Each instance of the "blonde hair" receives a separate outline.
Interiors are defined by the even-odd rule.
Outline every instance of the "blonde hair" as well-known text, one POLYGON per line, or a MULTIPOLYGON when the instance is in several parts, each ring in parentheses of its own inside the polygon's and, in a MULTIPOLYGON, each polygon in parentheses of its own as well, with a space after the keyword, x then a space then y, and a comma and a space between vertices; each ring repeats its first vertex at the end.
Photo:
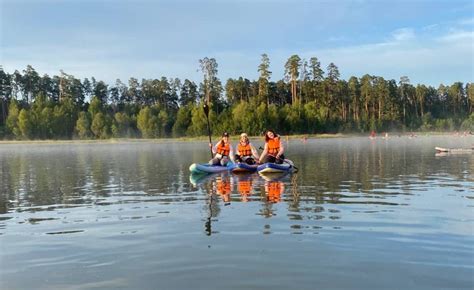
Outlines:
POLYGON ((245 138, 246 141, 249 142, 249 139, 247 134, 246 133, 242 133, 240 136, 240 139, 245 138))

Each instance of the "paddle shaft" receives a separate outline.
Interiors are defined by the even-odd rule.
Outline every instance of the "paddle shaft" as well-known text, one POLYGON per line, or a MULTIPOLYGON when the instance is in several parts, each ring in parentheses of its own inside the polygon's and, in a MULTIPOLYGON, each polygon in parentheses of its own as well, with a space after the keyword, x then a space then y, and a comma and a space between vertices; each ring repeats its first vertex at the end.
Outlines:
MULTIPOLYGON (((212 146, 211 133, 209 117, 209 106, 206 104, 204 104, 203 108, 206 116, 207 122, 207 126, 208 132, 209 142, 211 145, 212 146)), ((212 148, 211 146, 210 148, 211 160, 213 157, 213 153, 212 148)))

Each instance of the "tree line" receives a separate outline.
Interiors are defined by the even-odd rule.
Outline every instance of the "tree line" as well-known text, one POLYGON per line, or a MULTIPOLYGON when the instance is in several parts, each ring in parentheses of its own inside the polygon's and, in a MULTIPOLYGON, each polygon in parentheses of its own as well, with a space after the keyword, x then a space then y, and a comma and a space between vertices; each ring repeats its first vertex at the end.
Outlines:
POLYGON ((271 128, 283 134, 293 134, 417 130, 474 130, 474 83, 456 82, 450 85, 441 84, 436 88, 422 84, 412 85, 408 77, 403 76, 397 81, 367 74, 360 77, 352 76, 347 80, 341 79, 338 67, 331 62, 324 71, 318 58, 302 59, 296 54, 289 57, 284 67, 285 77, 275 81, 271 80, 270 61, 266 54, 262 54, 260 63, 257 68, 260 77, 256 80, 250 80, 244 77, 230 78, 223 84, 218 77, 218 65, 215 59, 206 57, 199 60, 199 68, 203 75, 203 82, 197 83, 189 79, 181 80, 177 78, 142 79, 130 78, 126 84, 119 79, 113 84, 108 84, 93 77, 81 80, 62 71, 56 76, 40 75, 30 64, 23 71, 5 72, 0 65, 0 139, 101 139, 114 137, 143 138, 156 138, 207 135, 207 126, 202 104, 208 103, 211 109, 209 115, 213 132, 227 131, 236 134, 244 131, 252 135, 257 135, 267 128, 271 128))

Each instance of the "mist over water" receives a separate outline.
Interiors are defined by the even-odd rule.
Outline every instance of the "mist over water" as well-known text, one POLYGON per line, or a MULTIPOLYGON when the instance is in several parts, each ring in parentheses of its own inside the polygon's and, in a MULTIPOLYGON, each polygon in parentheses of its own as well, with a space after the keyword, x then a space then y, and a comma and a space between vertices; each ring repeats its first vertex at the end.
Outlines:
MULTIPOLYGON (((7 289, 216 289, 302 289, 355 288, 394 289, 473 288, 474 284, 474 193, 474 153, 435 154, 434 147, 469 148, 474 144, 474 137, 445 136, 391 137, 387 139, 350 138, 295 140, 285 143, 287 157, 293 160, 299 171, 293 174, 264 178, 256 174, 238 175, 227 173, 202 177, 190 176, 188 166, 195 162, 206 162, 209 157, 207 142, 134 142, 91 144, 1 144, 0 150, 0 289, 7 289)), ((264 141, 254 140, 257 148, 264 141)))

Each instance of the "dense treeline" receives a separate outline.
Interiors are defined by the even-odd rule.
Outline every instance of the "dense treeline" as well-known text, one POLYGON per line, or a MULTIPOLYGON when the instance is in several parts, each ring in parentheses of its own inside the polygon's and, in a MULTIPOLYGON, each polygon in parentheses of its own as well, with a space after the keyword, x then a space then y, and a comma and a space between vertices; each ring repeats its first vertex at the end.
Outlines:
POLYGON ((284 134, 338 132, 354 132, 404 130, 474 130, 474 83, 463 84, 459 82, 446 86, 442 84, 437 88, 420 84, 413 86, 407 77, 402 76, 398 82, 367 74, 359 78, 354 76, 347 80, 340 79, 338 67, 331 62, 325 72, 316 57, 304 61, 297 55, 291 56, 285 64, 285 79, 271 82, 270 61, 267 55, 263 53, 261 63, 258 67, 259 77, 256 81, 243 78, 228 79, 224 86, 219 79, 216 59, 206 57, 199 61, 204 80, 199 84, 187 79, 183 80, 163 77, 159 79, 129 79, 127 84, 118 79, 114 84, 107 84, 94 78, 81 80, 63 72, 58 76, 39 75, 31 65, 21 72, 16 71, 9 75, 0 65, 0 87, 1 99, 0 138, 32 139, 136 137, 152 138, 163 137, 198 136, 207 134, 206 121, 202 106, 205 101, 211 105, 210 119, 214 132, 226 131, 237 133, 244 131, 255 135, 270 127, 284 134))

